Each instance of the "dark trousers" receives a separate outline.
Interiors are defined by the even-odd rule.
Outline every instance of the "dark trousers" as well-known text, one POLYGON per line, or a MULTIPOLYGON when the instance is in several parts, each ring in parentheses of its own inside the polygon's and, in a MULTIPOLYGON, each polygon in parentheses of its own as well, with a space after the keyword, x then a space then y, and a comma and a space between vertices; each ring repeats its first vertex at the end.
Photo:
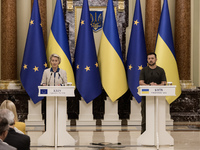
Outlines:
POLYGON ((142 118, 141 127, 141 135, 146 129, 146 97, 143 96, 141 102, 141 114, 142 118))

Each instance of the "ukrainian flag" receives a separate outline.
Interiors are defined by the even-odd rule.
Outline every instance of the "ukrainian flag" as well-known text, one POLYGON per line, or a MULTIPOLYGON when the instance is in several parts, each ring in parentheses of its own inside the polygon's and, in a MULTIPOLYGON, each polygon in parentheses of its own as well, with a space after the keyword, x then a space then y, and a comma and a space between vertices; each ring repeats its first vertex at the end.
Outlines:
POLYGON ((101 39, 99 52, 98 56, 100 73, 101 78, 103 87, 110 98, 113 101, 117 100, 120 97, 128 90, 128 86, 126 76, 125 69, 123 61, 120 43, 117 26, 117 22, 116 24, 114 9, 112 0, 108 0, 107 10, 106 13, 104 25, 101 39))
POLYGON ((149 94, 149 89, 142 89, 142 94, 149 94))
POLYGON ((67 80, 68 82, 72 82, 72 85, 75 85, 74 75, 71 61, 71 57, 69 49, 68 38, 67 36, 65 24, 63 12, 61 2, 61 0, 57 0, 54 13, 52 24, 49 37, 47 49, 47 57, 49 60, 50 55, 54 53, 59 55, 61 58, 61 62, 59 66, 59 67, 67 72, 67 80))
POLYGON ((165 70, 167 81, 172 82, 174 86, 175 84, 176 86, 176 96, 171 96, 166 97, 166 101, 167 100, 169 104, 171 103, 179 97, 181 93, 181 88, 180 86, 179 75, 176 60, 174 46, 172 34, 170 18, 167 0, 164 0, 164 2, 161 15, 158 32, 157 39, 156 48, 155 52, 157 55, 157 65, 161 67, 165 70))

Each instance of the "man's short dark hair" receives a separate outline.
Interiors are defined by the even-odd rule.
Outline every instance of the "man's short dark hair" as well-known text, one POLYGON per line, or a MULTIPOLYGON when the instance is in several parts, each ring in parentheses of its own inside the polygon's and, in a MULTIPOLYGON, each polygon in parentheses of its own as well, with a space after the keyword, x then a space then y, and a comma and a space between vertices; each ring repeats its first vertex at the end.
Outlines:
POLYGON ((157 57, 156 53, 152 52, 148 54, 147 57, 150 55, 154 55, 156 59, 157 57))
POLYGON ((5 118, 1 118, 0 116, 0 135, 2 135, 5 131, 9 129, 8 120, 5 118))

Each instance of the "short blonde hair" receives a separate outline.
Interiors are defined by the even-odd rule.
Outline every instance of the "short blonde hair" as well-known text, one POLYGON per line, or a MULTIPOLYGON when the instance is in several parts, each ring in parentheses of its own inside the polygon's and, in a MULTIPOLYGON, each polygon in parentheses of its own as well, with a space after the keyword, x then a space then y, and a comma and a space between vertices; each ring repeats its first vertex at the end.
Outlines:
POLYGON ((59 62, 60 65, 61 61, 61 57, 59 55, 55 54, 51 54, 49 59, 50 63, 53 56, 54 57, 58 58, 59 62))
POLYGON ((18 122, 18 118, 15 104, 11 101, 9 100, 4 100, 1 105, 0 108, 3 109, 7 109, 13 112, 14 116, 14 120, 17 122, 18 122))

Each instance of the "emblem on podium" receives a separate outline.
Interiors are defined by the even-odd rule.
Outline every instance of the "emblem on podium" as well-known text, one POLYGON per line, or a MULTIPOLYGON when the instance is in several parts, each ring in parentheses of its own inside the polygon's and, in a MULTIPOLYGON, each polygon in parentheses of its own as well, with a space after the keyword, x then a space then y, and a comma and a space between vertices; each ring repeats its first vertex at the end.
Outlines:
POLYGON ((45 89, 40 89, 40 93, 43 94, 48 94, 47 90, 48 91, 49 90, 45 89))

